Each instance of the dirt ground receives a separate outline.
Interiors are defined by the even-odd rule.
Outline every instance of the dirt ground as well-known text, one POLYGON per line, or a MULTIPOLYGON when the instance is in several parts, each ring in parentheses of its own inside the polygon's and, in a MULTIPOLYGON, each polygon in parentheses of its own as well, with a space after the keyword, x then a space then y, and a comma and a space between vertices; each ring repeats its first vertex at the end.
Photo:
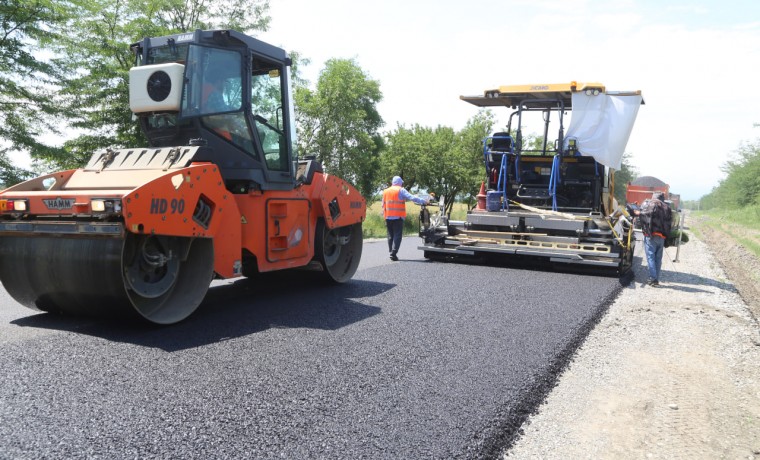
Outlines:
MULTIPOLYGON (((660 288, 643 284, 647 277, 645 260, 636 268, 635 281, 628 285, 582 346, 546 401, 524 426, 522 435, 505 454, 506 459, 629 459, 760 459, 760 261, 733 238, 759 241, 758 235, 731 228, 710 229, 698 221, 690 222, 687 214, 686 229, 692 224, 700 229, 701 239, 690 230, 691 241, 680 248, 677 263, 675 247, 666 251, 660 288)), ((636 253, 640 258, 643 251, 640 243, 636 253)))
MULTIPOLYGON (((705 225, 704 218, 694 220, 692 227, 698 228, 705 242, 721 265, 729 278, 737 288, 741 296, 748 306, 756 319, 760 321, 760 259, 746 249, 737 239, 750 240, 760 247, 760 231, 754 231, 740 228, 727 222, 721 222, 717 228, 705 225)), ((689 221, 684 224, 689 227, 689 221)))

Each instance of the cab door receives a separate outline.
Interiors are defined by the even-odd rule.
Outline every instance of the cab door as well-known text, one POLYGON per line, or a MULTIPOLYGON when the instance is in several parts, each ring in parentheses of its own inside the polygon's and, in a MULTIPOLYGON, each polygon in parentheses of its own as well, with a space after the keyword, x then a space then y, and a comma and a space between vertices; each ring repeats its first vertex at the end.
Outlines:
POLYGON ((251 116, 257 143, 260 146, 268 183, 293 183, 294 171, 292 148, 294 137, 292 128, 293 124, 291 105, 289 94, 289 75, 287 65, 258 56, 254 53, 252 59, 251 92, 251 116))

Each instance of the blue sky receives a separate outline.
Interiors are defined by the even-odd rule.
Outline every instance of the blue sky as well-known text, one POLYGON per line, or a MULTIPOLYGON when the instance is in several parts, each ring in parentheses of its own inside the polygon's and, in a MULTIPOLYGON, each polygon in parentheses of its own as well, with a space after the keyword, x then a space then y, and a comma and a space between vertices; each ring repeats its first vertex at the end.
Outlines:
MULTIPOLYGON (((697 199, 715 187, 723 176, 720 167, 742 143, 756 140, 760 133, 752 124, 760 122, 760 94, 756 67, 760 61, 760 2, 747 0, 710 1, 472 0, 385 0, 379 3, 356 0, 271 0, 271 28, 257 37, 289 50, 296 50, 313 62, 302 71, 314 84, 325 61, 331 58, 354 58, 369 75, 380 82, 384 98, 378 107, 388 130, 399 124, 461 127, 478 109, 458 99, 460 95, 480 94, 484 89, 511 84, 599 81, 612 90, 642 90, 645 100, 626 150, 632 154, 632 162, 641 175, 653 175, 670 184, 672 192, 681 193, 682 199, 697 199)), ((496 111, 498 124, 505 124, 507 111, 496 111)))

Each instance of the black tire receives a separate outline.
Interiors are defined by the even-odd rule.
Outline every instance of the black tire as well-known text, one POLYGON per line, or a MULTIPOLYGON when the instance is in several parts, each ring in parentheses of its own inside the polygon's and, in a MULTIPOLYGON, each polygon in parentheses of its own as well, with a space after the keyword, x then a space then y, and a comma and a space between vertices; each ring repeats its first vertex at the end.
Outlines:
POLYGON ((175 278, 171 286, 158 295, 153 294, 147 295, 135 288, 140 285, 125 278, 130 275, 133 264, 127 265, 128 258, 124 257, 125 288, 130 301, 135 310, 145 319, 153 323, 165 325, 177 323, 185 319, 196 310, 204 298, 208 290, 214 274, 214 261, 213 240, 206 238, 198 238, 188 241, 178 237, 167 237, 168 240, 177 242, 175 250, 184 244, 188 245, 186 255, 176 269, 175 278))
POLYGON ((355 274, 361 258, 363 239, 361 222, 348 226, 328 229, 323 220, 319 218, 315 233, 315 260, 321 264, 323 269, 321 273, 323 278, 331 282, 340 283, 346 282, 355 274))
POLYGON ((632 268, 633 264, 633 246, 631 248, 622 252, 621 256, 621 261, 619 264, 617 271, 619 276, 624 276, 630 272, 632 268))

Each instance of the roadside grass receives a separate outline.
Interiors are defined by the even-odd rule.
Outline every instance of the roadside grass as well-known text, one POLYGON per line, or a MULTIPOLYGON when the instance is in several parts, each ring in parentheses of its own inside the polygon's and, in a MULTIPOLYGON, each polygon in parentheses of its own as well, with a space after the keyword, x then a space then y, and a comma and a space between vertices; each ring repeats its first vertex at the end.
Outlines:
MULTIPOLYGON (((382 216, 381 201, 377 201, 368 206, 366 218, 363 224, 363 234, 364 238, 384 238, 387 236, 385 222, 382 216)), ((419 220, 420 206, 408 201, 406 204, 407 217, 404 223, 404 235, 418 234, 419 230, 419 220)), ((452 211, 451 218, 455 220, 464 220, 468 208, 466 203, 455 203, 452 211)), ((431 214, 436 213, 438 208, 432 206, 428 208, 431 214)))
POLYGON ((699 238, 703 238, 703 234, 699 226, 707 226, 726 235, 743 246, 757 257, 760 257, 760 205, 755 205, 736 210, 723 210, 695 211, 693 212, 695 220, 691 221, 696 224, 692 228, 699 238))
POLYGON ((684 230, 689 230, 699 239, 703 241, 705 240, 705 237, 701 227, 704 225, 709 225, 705 222, 696 220, 705 216, 705 212, 701 211, 690 211, 690 218, 685 224, 684 230))
POLYGON ((714 215, 723 221, 735 223, 741 226, 760 231, 760 205, 756 205, 754 206, 749 206, 741 209, 731 210, 715 210, 707 211, 707 214, 714 215))

